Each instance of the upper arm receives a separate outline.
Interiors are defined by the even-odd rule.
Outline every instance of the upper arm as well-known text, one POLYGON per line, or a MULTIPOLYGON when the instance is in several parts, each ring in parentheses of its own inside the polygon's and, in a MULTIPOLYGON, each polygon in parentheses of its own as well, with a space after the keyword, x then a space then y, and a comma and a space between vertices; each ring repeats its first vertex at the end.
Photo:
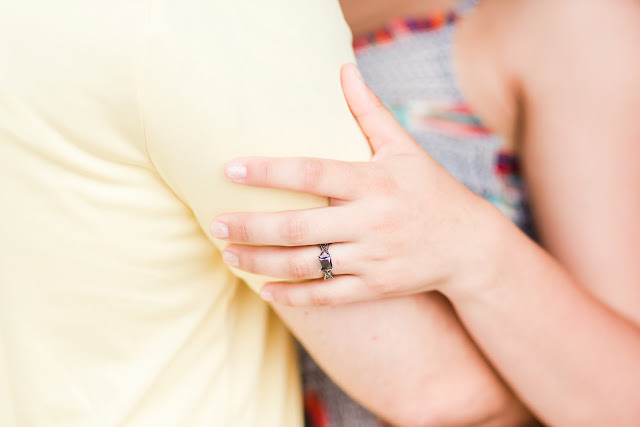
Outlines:
MULTIPOLYGON (((241 2, 191 2, 189 6, 154 11, 150 19, 148 40, 143 61, 141 84, 147 139, 152 160, 164 179, 193 212, 208 237, 208 224, 215 216, 225 212, 301 209, 326 204, 326 199, 281 191, 250 188, 227 183, 223 175, 223 164, 235 157, 249 155, 318 157, 364 161, 370 158, 369 146, 348 109, 340 88, 339 71, 342 64, 353 60, 349 33, 336 2, 317 2, 293 0, 279 0, 258 8, 253 1, 247 7, 241 2)), ((256 290, 266 279, 238 272, 256 290)))
POLYGON ((631 0, 613 2, 602 0, 587 2, 571 0, 566 2, 528 2, 535 4, 529 15, 533 27, 545 21, 545 29, 525 26, 536 38, 529 38, 521 50, 521 72, 524 97, 523 159, 534 215, 541 239, 546 248, 564 264, 576 278, 604 302, 628 317, 640 322, 640 258, 640 169, 637 164, 640 155, 640 4, 631 0))
MULTIPOLYGON (((240 2, 213 2, 202 0, 198 10, 153 12, 140 83, 149 153, 161 176, 194 215, 207 237, 210 220, 225 212, 301 209, 327 204, 327 199, 281 191, 246 187, 228 183, 223 177, 223 164, 234 157, 252 155, 321 157, 364 162, 370 158, 370 147, 348 109, 340 87, 339 70, 342 64, 353 60, 348 31, 336 2, 269 0, 286 3, 287 7, 245 9, 240 2)), ((421 295, 346 307, 298 309, 278 307, 279 314, 324 367, 361 402, 392 418, 429 417, 425 403, 454 402, 472 395, 475 403, 478 389, 498 406, 509 399, 509 394, 467 336, 448 305, 437 298, 421 295), (442 395, 435 378, 446 377, 453 391, 442 395), (460 393, 457 383, 472 387, 468 393, 460 393)), ((237 272, 255 291, 268 279, 237 272)), ((487 410, 476 406, 466 410, 487 410)))

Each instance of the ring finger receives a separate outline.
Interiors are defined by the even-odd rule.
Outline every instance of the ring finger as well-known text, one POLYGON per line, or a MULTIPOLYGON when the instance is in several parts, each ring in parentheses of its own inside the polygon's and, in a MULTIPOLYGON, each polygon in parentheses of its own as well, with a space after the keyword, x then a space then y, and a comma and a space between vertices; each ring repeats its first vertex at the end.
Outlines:
MULTIPOLYGON (((321 250, 318 246, 290 247, 262 247, 239 245, 229 245, 223 252, 223 261, 230 266, 248 272, 285 280, 305 280, 316 279, 324 277, 318 260, 321 250)), ((354 267, 360 264, 356 260, 357 254, 353 244, 345 243, 329 245, 333 268, 331 272, 335 275, 356 275, 360 272, 354 267)))

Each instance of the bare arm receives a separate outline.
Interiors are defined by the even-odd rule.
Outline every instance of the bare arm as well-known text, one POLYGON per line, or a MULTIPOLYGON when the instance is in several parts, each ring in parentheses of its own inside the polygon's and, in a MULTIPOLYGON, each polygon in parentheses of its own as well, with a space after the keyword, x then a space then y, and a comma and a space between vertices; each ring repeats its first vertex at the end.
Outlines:
POLYGON ((505 224, 495 225, 503 237, 496 243, 502 265, 480 289, 451 295, 461 318, 496 367, 535 412, 552 425, 637 425, 640 421, 640 259, 640 168, 636 167, 640 154, 640 57, 636 52, 640 41, 640 9, 637 2, 569 1, 560 5, 556 2, 533 2, 522 14, 528 17, 523 26, 538 38, 520 40, 518 57, 524 94, 524 151, 525 171, 542 240, 553 258, 505 224), (544 20, 546 31, 533 31, 544 20))
MULTIPOLYGON (((311 245, 321 240, 348 242, 339 257, 343 262, 340 278, 328 284, 316 281, 302 285, 268 285, 273 298, 294 305, 341 303, 439 289, 452 299, 457 310, 485 354, 531 408, 552 424, 569 425, 637 424, 640 347, 638 288, 640 277, 636 257, 639 252, 640 178, 635 162, 639 155, 638 137, 639 85, 637 2, 569 1, 560 4, 551 1, 511 2, 513 37, 506 38, 522 94, 525 167, 542 236, 552 255, 528 239, 493 208, 477 200, 430 160, 406 141, 390 121, 382 134, 368 135, 373 146, 386 142, 377 161, 365 166, 301 160, 272 160, 272 165, 314 166, 298 190, 337 197, 330 192, 353 181, 365 188, 323 213, 296 212, 273 217, 257 216, 227 218, 233 227, 251 231, 250 242, 287 246, 311 245), (271 224, 297 224, 297 241, 268 234, 259 226, 267 217, 271 224), (385 249, 384 255, 369 255, 368 263, 358 255, 372 247, 385 249), (322 229, 315 224, 343 224, 339 233, 330 227, 322 229), (429 183, 415 193, 415 182, 429 183), (346 251, 355 245, 360 251, 346 251)), ((235 248, 248 265, 260 259, 296 261, 311 256, 302 251, 235 248)), ((292 170, 270 174, 268 180, 249 179, 249 184, 294 188, 292 170)), ((374 110, 362 113, 359 121, 385 122, 380 106, 371 101, 374 110)), ((289 277, 285 270, 274 268, 275 276, 289 277)), ((250 166, 259 171, 260 163, 250 166)))
MULTIPOLYGON (((274 308, 317 361, 336 382, 354 398, 380 416, 395 424, 428 426, 461 425, 512 426, 529 421, 530 414, 497 375, 465 331, 448 301, 438 292, 413 295, 348 305, 329 307, 320 299, 313 301, 321 307, 295 308, 274 304, 274 308)), ((291 276, 302 280, 318 275, 316 257, 321 250, 310 242, 320 241, 307 235, 298 220, 270 222, 283 214, 259 215, 267 221, 240 228, 244 215, 224 215, 217 218, 228 226, 231 241, 251 241, 264 233, 294 244, 307 244, 302 257, 288 257, 287 248, 273 249, 268 258, 253 258, 245 251, 262 252, 266 248, 246 247, 236 266, 245 271, 262 273, 276 277, 291 276)), ((293 174, 303 183, 315 175, 310 163, 298 170, 290 170, 282 163, 272 162, 269 166, 249 167, 247 181, 255 184, 264 178, 267 170, 272 183, 280 178, 295 185, 290 179, 293 174)), ((352 109, 365 111, 380 102, 363 85, 354 82, 353 66, 342 71, 346 95, 352 109)), ((356 114, 370 139, 375 140, 386 132, 403 139, 406 133, 385 109, 380 117, 365 118, 366 113, 356 114)), ((340 261, 348 259, 338 245, 332 245, 336 271, 342 275, 340 261)), ((337 181, 328 186, 335 190, 349 187, 349 183, 336 176, 337 181)), ((261 283, 266 279, 247 276, 240 270, 239 275, 261 283)), ((338 232, 344 232, 350 225, 343 221, 338 232)), ((424 150, 415 144, 416 152, 426 157, 424 150)), ((371 259, 362 259, 361 266, 370 265, 371 259)), ((226 249, 226 255, 240 247, 226 249)), ((334 284, 340 287, 341 276, 334 284)), ((418 162, 417 167, 422 168, 425 164, 418 162)))
MULTIPOLYGON (((353 60, 349 34, 336 1, 289 0, 274 2, 232 2, 214 7, 205 0, 179 7, 180 13, 169 13, 163 8, 153 8, 158 27, 151 25, 142 92, 149 154, 160 176, 192 212, 204 231, 214 217, 225 212, 266 210, 273 211, 322 207, 327 205, 327 198, 238 186, 225 181, 222 171, 223 162, 241 155, 295 155, 367 162, 370 158, 370 148, 347 107, 339 83, 339 66, 353 60), (186 39, 174 44, 173 31, 184 34, 186 39)), ((454 423, 467 424, 515 407, 518 412, 521 408, 481 356, 441 298, 423 296, 337 309, 282 310, 281 315, 324 367, 360 401, 393 422, 403 424, 438 423, 440 411, 449 410, 454 423)), ((260 317, 266 303, 243 291, 244 297, 255 307, 254 316, 260 317)), ((256 291, 268 278, 238 273, 256 291)), ((211 264, 216 266, 221 252, 214 251, 211 264)), ((220 239, 211 239, 220 250, 224 245, 220 239)), ((228 313, 233 316, 235 302, 230 301, 228 313)), ((267 349, 274 338, 265 335, 267 349)), ((316 262, 317 246, 309 259, 316 262)), ((232 339, 243 340, 242 330, 232 339)), ((232 274, 220 268, 215 274, 232 274)))
POLYGON ((337 307, 320 307, 305 309, 275 306, 276 310, 321 365, 344 390, 376 413, 395 424, 417 426, 469 425, 504 426, 518 425, 528 419, 527 412, 501 381, 470 339, 446 299, 439 294, 433 293, 337 307))

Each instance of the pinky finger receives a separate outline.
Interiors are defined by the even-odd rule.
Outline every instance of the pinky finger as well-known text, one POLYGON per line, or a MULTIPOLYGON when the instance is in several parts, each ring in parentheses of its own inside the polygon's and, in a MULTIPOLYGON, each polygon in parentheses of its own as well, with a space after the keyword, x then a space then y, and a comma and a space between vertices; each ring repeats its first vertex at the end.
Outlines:
POLYGON ((379 297, 360 277, 353 275, 341 275, 332 280, 316 280, 304 282, 288 283, 271 283, 264 286, 260 292, 260 296, 266 301, 282 305, 298 307, 323 306, 333 306, 372 300, 379 297))

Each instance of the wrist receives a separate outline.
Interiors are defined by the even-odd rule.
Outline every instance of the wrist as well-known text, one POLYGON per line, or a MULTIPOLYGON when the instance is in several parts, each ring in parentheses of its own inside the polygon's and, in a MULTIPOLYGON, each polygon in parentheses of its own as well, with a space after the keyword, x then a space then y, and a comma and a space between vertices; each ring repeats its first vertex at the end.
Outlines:
POLYGON ((453 302, 472 299, 495 292, 505 283, 511 281, 506 279, 515 264, 514 257, 523 252, 524 246, 530 241, 508 218, 489 202, 479 197, 478 203, 473 208, 469 223, 465 230, 465 246, 452 279, 440 290, 453 302))

